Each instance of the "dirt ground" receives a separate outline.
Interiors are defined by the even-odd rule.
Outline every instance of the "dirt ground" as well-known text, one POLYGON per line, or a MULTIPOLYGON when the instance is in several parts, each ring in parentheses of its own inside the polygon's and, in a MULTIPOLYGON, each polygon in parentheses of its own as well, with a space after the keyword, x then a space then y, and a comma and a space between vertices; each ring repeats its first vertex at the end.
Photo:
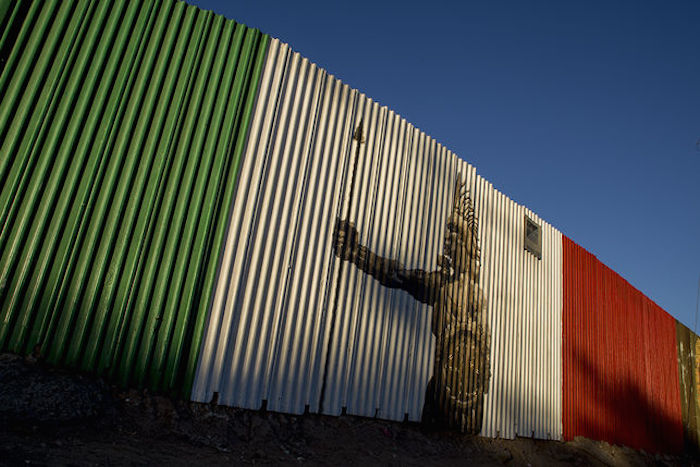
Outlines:
POLYGON ((653 455, 582 438, 567 443, 526 439, 498 440, 449 432, 430 431, 415 423, 396 423, 350 416, 334 417, 314 415, 294 416, 179 401, 141 391, 121 391, 97 379, 49 368, 39 362, 3 353, 0 357, 0 465, 92 465, 291 464, 296 463, 350 465, 616 465, 700 465, 699 460, 688 455, 682 457, 653 455))

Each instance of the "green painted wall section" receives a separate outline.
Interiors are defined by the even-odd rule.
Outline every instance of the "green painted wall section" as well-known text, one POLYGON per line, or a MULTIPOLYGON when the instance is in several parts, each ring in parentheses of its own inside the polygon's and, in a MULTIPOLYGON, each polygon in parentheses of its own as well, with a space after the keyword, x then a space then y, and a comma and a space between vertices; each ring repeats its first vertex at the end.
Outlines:
POLYGON ((680 392, 685 449, 698 452, 700 449, 700 339, 689 329, 676 320, 679 368, 680 392))
POLYGON ((0 263, 0 350, 25 354, 35 352, 52 363, 103 375, 119 383, 180 392, 189 396, 237 176, 269 39, 258 31, 174 0, 154 1, 14 1, 0 0, 0 263))

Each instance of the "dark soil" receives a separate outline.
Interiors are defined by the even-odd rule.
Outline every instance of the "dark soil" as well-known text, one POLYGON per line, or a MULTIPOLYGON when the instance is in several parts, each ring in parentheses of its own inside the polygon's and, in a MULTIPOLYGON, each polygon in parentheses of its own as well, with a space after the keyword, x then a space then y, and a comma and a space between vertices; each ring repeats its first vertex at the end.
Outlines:
POLYGON ((282 464, 299 463, 350 465, 426 465, 688 465, 700 463, 691 456, 650 455, 627 448, 581 439, 566 443, 526 439, 498 440, 443 431, 430 431, 415 423, 397 423, 348 416, 336 417, 313 415, 295 416, 186 402, 134 390, 123 391, 96 379, 46 367, 40 362, 3 353, 0 357, 0 465, 97 465, 282 464))

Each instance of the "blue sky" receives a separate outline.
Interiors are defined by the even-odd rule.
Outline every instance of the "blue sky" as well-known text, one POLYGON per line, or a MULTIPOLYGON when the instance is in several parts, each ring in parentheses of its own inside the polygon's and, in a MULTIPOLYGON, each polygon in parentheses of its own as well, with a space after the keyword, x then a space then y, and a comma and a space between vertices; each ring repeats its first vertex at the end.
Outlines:
POLYGON ((257 28, 281 40, 346 83, 396 111, 475 166, 480 174, 517 202, 524 204, 592 253, 686 325, 693 328, 700 268, 700 1, 535 1, 424 2, 251 1, 187 0, 192 3, 257 28))

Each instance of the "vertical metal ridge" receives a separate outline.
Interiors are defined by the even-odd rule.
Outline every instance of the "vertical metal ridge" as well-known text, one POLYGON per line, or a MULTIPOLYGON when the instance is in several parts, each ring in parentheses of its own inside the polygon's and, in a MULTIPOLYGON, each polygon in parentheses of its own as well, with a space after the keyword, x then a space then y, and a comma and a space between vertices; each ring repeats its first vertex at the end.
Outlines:
POLYGON ((13 46, 26 15, 28 6, 28 2, 23 5, 18 2, 5 1, 0 6, 0 74, 7 60, 9 53, 13 46))
MULTIPOLYGON (((40 118, 31 119, 27 118, 36 102, 41 83, 46 82, 48 57, 52 56, 53 49, 49 47, 42 48, 47 32, 58 34, 49 28, 54 25, 50 18, 56 15, 56 22, 65 22, 66 14, 59 16, 54 12, 59 2, 53 2, 42 9, 40 2, 34 2, 20 31, 17 43, 10 53, 7 65, 0 77, 0 94, 3 98, 3 105, 0 109, 0 135, 3 141, 0 153, 10 155, 0 161, 0 179, 2 186, 0 193, 0 224, 3 228, 0 234, 0 247, 4 242, 2 233, 6 232, 7 218, 11 206, 10 202, 16 191, 22 174, 28 162, 27 140, 32 141, 40 118), (38 27, 31 23, 37 17, 38 27), (20 46, 27 53, 19 53, 20 46)), ((41 117, 43 110, 37 110, 37 117, 41 117)))
POLYGON ((472 401, 448 423, 485 436, 567 439, 579 434, 652 450, 675 450, 698 441, 697 372, 698 338, 629 284, 528 209, 499 192, 470 165, 392 111, 352 89, 283 44, 245 26, 173 0, 147 3, 97 0, 2 3, 0 13, 0 153, 0 235, 0 350, 42 353, 50 362, 107 376, 120 383, 181 392, 200 402, 217 398, 223 404, 296 413, 307 411, 416 421, 431 417, 432 404, 472 401), (470 244, 469 268, 452 275, 444 237, 455 229, 456 205, 463 201, 470 206, 462 213, 477 246, 470 244), (366 261, 340 259, 337 228, 345 222, 353 223, 366 261), (401 281, 433 273, 449 278, 421 285, 447 302, 426 300, 401 281), (525 249, 525 216, 541 228, 541 258, 525 249), (469 370, 445 374, 449 358, 463 359, 469 370), (438 401, 436 385, 465 397, 438 401), (446 312, 457 315, 450 328, 436 329, 446 312), (470 343, 458 332, 472 332, 470 343))
MULTIPOLYGON (((52 119, 56 112, 58 101, 55 97, 65 85, 74 56, 73 37, 83 32, 83 20, 88 11, 84 2, 73 15, 70 5, 63 5, 56 16, 56 23, 49 33, 49 39, 63 40, 64 36, 68 46, 56 53, 55 41, 46 47, 38 61, 39 73, 32 76, 46 81, 46 86, 29 81, 30 97, 21 103, 7 137, 13 143, 21 141, 19 163, 10 167, 8 183, 4 184, 0 201, 0 224, 4 227, 0 233, 0 249, 3 253, 0 274, 0 298, 4 297, 8 290, 8 283, 14 275, 24 243, 29 233, 32 217, 37 205, 41 189, 49 176, 53 159, 38 157, 41 146, 45 143, 50 151, 58 132, 45 122, 52 119), (34 114, 35 118, 29 119, 26 113, 32 104, 37 105, 34 114), (22 128, 28 119, 29 125, 23 138, 15 132, 22 128), (29 173, 35 174, 39 181, 36 185, 29 184, 29 173), (55 61, 50 68, 48 54, 53 54, 55 61)), ((65 114, 56 117, 60 125, 65 122, 65 114)), ((0 346, 5 338, 4 327, 0 331, 0 346)), ((6 311, 8 318, 12 317, 14 308, 6 311)), ((11 146, 6 154, 15 152, 11 146)))
MULTIPOLYGON (((273 39, 263 74, 261 89, 228 228, 228 233, 192 395, 195 400, 210 401, 216 392, 222 404, 300 413, 306 410, 336 415, 343 413, 399 420, 421 420, 437 344, 431 330, 432 307, 416 301, 406 292, 385 287, 333 253, 333 232, 338 219, 356 223, 361 243, 380 256, 394 259, 409 268, 436 270, 458 172, 467 184, 481 227, 479 231, 483 262, 480 286, 488 295, 489 307, 486 318, 491 330, 491 375, 481 431, 488 436, 561 438, 561 343, 561 234, 497 191, 477 174, 475 169, 391 111, 344 85, 273 39), (542 262, 523 249, 524 213, 528 212, 545 230, 542 262), (362 121, 362 139, 356 134, 362 121)), ((470 358, 481 359, 480 350, 470 358)))
MULTIPOLYGON (((201 223, 202 233, 199 242, 199 273, 192 277, 198 279, 188 291, 187 301, 181 313, 185 320, 195 319, 191 326, 185 327, 185 323, 178 325, 180 346, 189 345, 189 356, 184 375, 183 393, 189 395, 195 375, 197 361, 206 318, 211 309, 211 300, 216 274, 223 257, 223 243, 229 214, 233 207, 234 189, 238 182, 240 169, 245 147, 249 134, 254 108, 257 101, 262 71, 270 40, 269 36, 261 34, 255 29, 245 28, 246 41, 251 47, 247 74, 238 73, 236 69, 231 70, 234 74, 233 87, 228 101, 229 111, 225 112, 224 131, 216 148, 217 160, 217 173, 221 174, 210 197, 205 202, 205 206, 214 206, 213 210, 204 211, 210 216, 207 221, 201 223), (190 303, 199 309, 193 318, 187 311, 190 303), (189 344, 184 343, 191 339, 189 344)), ((169 357, 167 364, 171 367, 178 360, 169 357)), ((184 351, 177 347, 173 355, 178 356, 184 351)), ((172 371, 167 371, 171 377, 176 374, 172 371)), ((235 28, 244 28, 237 24, 235 28)))
POLYGON ((678 359, 680 393, 684 447, 687 451, 697 453, 700 449, 700 371, 698 367, 698 359, 700 348, 700 340, 695 333, 676 320, 676 332, 678 359))
POLYGON ((488 311, 487 316, 491 339, 490 359, 491 373, 488 392, 484 401, 484 422, 481 433, 487 436, 510 438, 520 436, 547 439, 561 439, 561 376, 558 368, 561 363, 561 267, 561 234, 530 211, 509 199, 477 174, 473 187, 479 216, 482 258, 482 286, 487 295, 488 311), (524 218, 525 214, 539 224, 543 235, 542 258, 539 259, 524 249, 524 218))
POLYGON ((563 239, 564 301, 564 365, 564 437, 584 436, 655 452, 678 452, 683 445, 682 383, 680 383, 679 352, 677 345, 677 326, 675 320, 621 277, 601 263, 595 257, 568 239, 563 239))
POLYGON ((73 0, 62 2, 16 2, 0 14, 0 132, 2 136, 0 172, 0 347, 5 351, 41 353, 53 363, 109 375, 121 383, 189 392, 208 304, 207 285, 218 265, 222 228, 231 205, 231 195, 258 88, 260 73, 269 40, 257 31, 172 0, 145 3, 73 0))
MULTIPOLYGON (((16 322, 16 327, 9 345, 13 347, 21 347, 30 328, 30 322, 33 317, 28 311, 34 309, 39 298, 37 292, 45 278, 49 263, 53 255, 60 236, 58 231, 66 216, 66 206, 70 201, 70 194, 74 185, 74 173, 71 169, 71 155, 75 155, 75 145, 80 129, 86 125, 86 110, 89 104, 87 97, 93 92, 91 88, 94 84, 93 76, 87 76, 87 63, 90 58, 97 62, 95 68, 99 68, 100 60, 104 59, 104 53, 93 54, 97 39, 102 32, 104 22, 109 14, 109 5, 100 5, 95 21, 91 24, 85 40, 86 46, 79 51, 73 72, 69 77, 65 92, 76 97, 75 101, 65 100, 61 102, 54 120, 57 131, 53 131, 52 141, 46 151, 56 152, 56 158, 47 182, 42 188, 42 202, 32 209, 34 218, 22 256, 24 260, 15 271, 12 285, 8 291, 7 309, 19 308, 20 312, 16 322), (77 96, 75 91, 80 82, 87 79, 89 84, 81 95, 77 96), (57 148, 56 140, 59 136, 65 143, 57 148), (42 243, 42 247, 38 248, 38 243, 42 243)), ((32 351, 29 347, 24 351, 32 351)))

